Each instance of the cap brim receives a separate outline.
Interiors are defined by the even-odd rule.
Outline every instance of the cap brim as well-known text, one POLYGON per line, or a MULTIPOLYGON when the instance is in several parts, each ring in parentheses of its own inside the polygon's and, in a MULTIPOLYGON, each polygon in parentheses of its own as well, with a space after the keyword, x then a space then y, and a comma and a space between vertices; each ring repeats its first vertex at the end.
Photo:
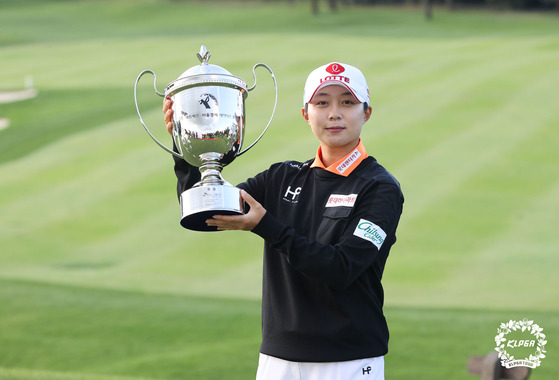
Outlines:
POLYGON ((346 84, 340 81, 336 80, 329 80, 324 82, 319 86, 317 88, 311 95, 308 99, 305 99, 305 103, 308 103, 312 101, 312 100, 319 91, 321 89, 327 86, 334 85, 336 85, 344 87, 348 90, 357 101, 361 103, 363 102, 356 94, 354 90, 346 84))

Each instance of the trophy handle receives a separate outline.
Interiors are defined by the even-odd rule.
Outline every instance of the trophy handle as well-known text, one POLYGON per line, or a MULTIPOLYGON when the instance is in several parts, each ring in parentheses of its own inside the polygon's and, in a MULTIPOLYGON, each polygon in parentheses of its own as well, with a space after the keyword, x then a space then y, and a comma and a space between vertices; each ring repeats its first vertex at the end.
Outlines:
POLYGON ((249 146, 245 149, 239 152, 236 156, 240 156, 254 146, 263 136, 267 130, 274 116, 277 104, 278 95, 276 78, 271 68, 263 63, 257 63, 253 68, 254 85, 246 90, 251 91, 256 87, 257 80, 256 76, 255 69, 260 66, 265 67, 270 73, 274 82, 275 90, 275 100, 274 105, 271 116, 266 126, 258 138, 249 146))
POLYGON ((173 131, 173 138, 175 141, 175 145, 179 148, 180 153, 175 152, 174 150, 170 149, 158 140, 156 138, 150 131, 144 122, 141 116, 137 100, 137 86, 140 79, 144 74, 149 73, 154 76, 154 90, 157 95, 163 97, 166 95, 157 90, 156 81, 156 74, 151 70, 148 69, 141 72, 137 78, 135 83, 134 90, 134 96, 137 113, 139 117, 140 121, 144 128, 151 137, 161 148, 177 157, 184 159, 184 156, 181 150, 180 145, 176 143, 177 134, 174 128, 173 131))

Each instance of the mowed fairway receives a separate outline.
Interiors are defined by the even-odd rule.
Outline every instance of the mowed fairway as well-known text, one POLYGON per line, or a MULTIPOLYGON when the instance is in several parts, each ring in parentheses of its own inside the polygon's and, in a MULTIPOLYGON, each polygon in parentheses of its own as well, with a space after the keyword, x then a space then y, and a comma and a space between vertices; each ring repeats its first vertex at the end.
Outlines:
MULTIPOLYGON (((0 104, 0 118, 10 119, 9 127, 0 131, 0 380, 106 380, 251 379, 255 376, 260 336, 261 239, 248 233, 195 233, 181 228, 171 157, 152 142, 137 118, 133 95, 134 80, 144 68, 157 72, 159 90, 198 62, 195 54, 204 43, 212 53, 211 61, 253 84, 252 65, 263 61, 275 71, 279 89, 278 111, 267 134, 253 149, 224 169, 224 177, 234 184, 280 160, 312 158, 318 145, 300 114, 303 85, 309 70, 336 59, 360 67, 367 75, 372 97, 373 114, 362 135, 368 150, 401 181, 406 200, 398 236, 385 270, 386 313, 391 330, 390 352, 386 358, 387 379, 475 379, 465 370, 468 357, 492 352, 499 323, 511 320, 533 319, 547 333, 547 356, 532 373, 532 379, 556 379, 559 372, 559 236, 557 231, 559 210, 559 19, 556 15, 436 11, 432 22, 423 21, 421 10, 351 7, 313 17, 306 4, 220 2, 110 1, 6 1, 0 3, 0 92, 22 90, 25 79, 31 75, 39 96, 25 101, 0 104)), ((247 97, 247 142, 257 138, 269 117, 273 102, 273 87, 268 72, 258 69, 258 87, 247 97)), ((161 123, 161 99, 153 93, 152 78, 145 76, 139 86, 141 113, 159 139, 170 143, 161 123)))

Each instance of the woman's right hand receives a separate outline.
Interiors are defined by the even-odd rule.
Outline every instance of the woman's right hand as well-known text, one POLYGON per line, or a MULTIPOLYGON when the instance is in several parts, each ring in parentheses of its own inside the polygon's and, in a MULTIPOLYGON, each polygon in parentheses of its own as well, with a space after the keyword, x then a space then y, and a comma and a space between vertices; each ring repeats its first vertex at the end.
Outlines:
POLYGON ((173 119, 174 110, 172 109, 173 101, 170 97, 165 97, 163 104, 163 109, 164 119, 166 126, 167 131, 171 136, 172 134, 173 128, 173 124, 172 117, 173 119))

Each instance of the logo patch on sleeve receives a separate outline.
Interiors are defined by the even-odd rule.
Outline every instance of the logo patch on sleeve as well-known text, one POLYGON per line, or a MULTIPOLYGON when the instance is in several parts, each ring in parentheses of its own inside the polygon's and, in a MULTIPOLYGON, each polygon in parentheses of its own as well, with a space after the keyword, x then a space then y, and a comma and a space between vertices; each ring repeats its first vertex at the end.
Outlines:
POLYGON ((353 234, 353 235, 361 238, 365 240, 369 241, 377 247, 377 249, 380 249, 386 238, 386 233, 377 225, 365 219, 361 219, 358 224, 353 234))

